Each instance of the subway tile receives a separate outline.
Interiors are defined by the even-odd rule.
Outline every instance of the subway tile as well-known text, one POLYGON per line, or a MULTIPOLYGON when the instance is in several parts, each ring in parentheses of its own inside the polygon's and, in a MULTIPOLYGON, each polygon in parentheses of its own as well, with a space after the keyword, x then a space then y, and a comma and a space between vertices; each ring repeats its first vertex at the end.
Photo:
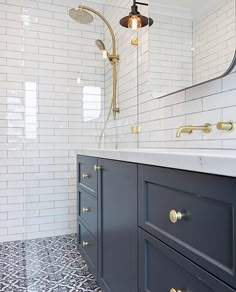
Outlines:
POLYGON ((173 116, 176 116, 189 114, 198 112, 202 111, 202 100, 195 100, 191 101, 188 101, 184 103, 175 105, 172 106, 172 112, 173 116))
POLYGON ((218 79, 216 80, 202 84, 192 88, 186 90, 186 100, 192 100, 198 98, 212 95, 216 94, 222 90, 222 79, 218 79))
POLYGON ((229 107, 234 106, 236 105, 236 97, 235 99, 236 90, 232 90, 228 91, 220 93, 210 96, 203 98, 203 110, 209 110, 213 109, 229 107))

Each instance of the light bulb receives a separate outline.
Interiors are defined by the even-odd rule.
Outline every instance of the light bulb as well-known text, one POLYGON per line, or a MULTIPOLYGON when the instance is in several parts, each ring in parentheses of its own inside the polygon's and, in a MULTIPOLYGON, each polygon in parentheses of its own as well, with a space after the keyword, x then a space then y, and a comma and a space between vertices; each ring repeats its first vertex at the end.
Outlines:
POLYGON ((128 27, 132 29, 133 30, 139 30, 137 29, 141 28, 142 24, 141 25, 141 20, 139 16, 134 15, 132 16, 131 16, 128 23, 128 27))
POLYGON ((103 59, 106 59, 107 57, 107 51, 105 50, 101 51, 103 52, 103 59))

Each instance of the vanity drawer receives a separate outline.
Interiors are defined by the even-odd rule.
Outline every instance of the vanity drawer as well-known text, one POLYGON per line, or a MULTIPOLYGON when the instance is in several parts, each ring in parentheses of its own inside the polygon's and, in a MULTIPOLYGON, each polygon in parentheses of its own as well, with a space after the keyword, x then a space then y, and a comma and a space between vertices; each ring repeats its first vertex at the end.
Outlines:
POLYGON ((166 245, 149 234, 140 229, 139 230, 139 288, 140 292, 149 292, 178 291, 185 292, 183 291, 200 292, 234 292, 236 291, 215 278, 199 267, 166 245))
POLYGON ((77 174, 78 172, 78 182, 79 186, 90 192, 92 195, 97 196, 97 172, 94 168, 97 164, 97 158, 85 156, 81 156, 79 155, 77 159, 78 159, 77 164, 78 169, 77 174))
POLYGON ((236 179, 231 178, 190 172, 142 165, 139 168, 139 225, 153 235, 219 278, 236 289, 235 264, 236 260, 235 253, 235 238, 236 218, 234 215, 234 210, 236 206, 236 179), (172 220, 177 219, 176 223, 172 223, 169 216, 172 209, 177 212, 172 215, 172 220))
POLYGON ((97 235, 97 199, 87 193, 83 190, 79 188, 78 191, 78 214, 79 220, 83 221, 83 222, 88 228, 92 234, 96 237, 97 235))
POLYGON ((78 226, 78 234, 77 232, 78 240, 78 249, 89 268, 92 273, 93 273, 96 278, 97 276, 97 242, 96 240, 84 226, 83 224, 79 223, 78 226))

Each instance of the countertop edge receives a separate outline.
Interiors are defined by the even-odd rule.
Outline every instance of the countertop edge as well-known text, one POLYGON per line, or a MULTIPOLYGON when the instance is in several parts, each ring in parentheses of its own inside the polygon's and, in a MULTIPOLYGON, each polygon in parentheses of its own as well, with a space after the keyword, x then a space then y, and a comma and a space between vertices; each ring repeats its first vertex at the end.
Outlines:
POLYGON ((149 151, 147 152, 138 150, 126 150, 92 149, 81 149, 76 151, 76 154, 107 159, 129 162, 162 167, 205 173, 226 176, 232 177, 236 177, 236 156, 226 155, 210 155, 203 153, 185 153, 162 151, 158 152, 158 151, 153 152, 149 151))

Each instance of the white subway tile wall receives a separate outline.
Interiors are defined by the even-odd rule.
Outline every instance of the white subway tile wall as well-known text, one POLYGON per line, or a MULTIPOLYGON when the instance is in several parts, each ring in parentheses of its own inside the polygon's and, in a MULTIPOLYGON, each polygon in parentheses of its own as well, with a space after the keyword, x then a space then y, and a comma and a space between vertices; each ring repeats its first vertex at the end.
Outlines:
POLYGON ((207 149, 236 150, 236 140, 235 131, 232 132, 220 131, 215 128, 218 121, 235 121, 236 111, 236 74, 235 69, 231 74, 223 78, 218 79, 187 90, 158 99, 154 99, 151 95, 149 89, 145 92, 139 88, 139 123, 142 130, 139 136, 139 148, 156 148, 175 149, 179 148, 184 149, 207 149), (190 135, 184 133, 180 138, 176 138, 176 132, 178 127, 185 125, 201 125, 210 122, 213 126, 213 131, 210 133, 194 132, 190 135))
MULTIPOLYGON (((0 132, 0 174, 0 241, 35 238, 76 232, 76 152, 78 148, 98 147, 98 135, 103 127, 104 73, 104 64, 94 43, 97 38, 103 38, 103 23, 95 17, 94 23, 90 25, 82 25, 72 20, 68 15, 68 8, 78 6, 77 1, 51 0, 39 0, 25 1, 2 0, 0 6, 0 132)), ((102 4, 83 1, 82 2, 102 12, 102 4)))
MULTIPOLYGON (((138 148, 186 149, 205 149, 236 150, 236 140, 235 131, 231 132, 220 131, 216 129, 217 122, 233 120, 236 124, 236 69, 233 70, 230 75, 186 90, 157 99, 153 98, 150 88, 150 70, 149 72, 150 63, 148 41, 150 35, 145 27, 141 31, 139 51, 138 79, 138 119, 141 132, 138 136, 138 148), (198 132, 194 132, 190 135, 184 133, 180 138, 176 138, 176 132, 178 127, 186 125, 201 125, 207 123, 212 123, 213 127, 213 131, 209 134, 198 132)), ((217 62, 221 62, 221 56, 217 62)), ((234 6, 231 11, 235 12, 234 6)))
MULTIPOLYGON (((119 22, 121 18, 128 15, 130 11, 130 7, 132 4, 129 0, 119 1, 111 0, 113 1, 105 1, 104 10, 104 14, 110 23, 115 33, 118 45, 118 53, 120 56, 120 61, 118 65, 118 86, 117 90, 118 106, 120 108, 120 112, 117 116, 117 120, 113 120, 113 116, 112 112, 108 120, 112 95, 112 67, 108 61, 106 62, 105 73, 105 120, 108 119, 105 132, 105 148, 128 148, 137 148, 137 135, 133 135, 131 132, 131 127, 137 124, 137 78, 137 66, 138 62, 137 47, 131 45, 131 38, 136 35, 128 29, 121 26, 119 22)), ((105 42, 109 51, 111 51, 111 41, 110 34, 105 26, 105 42)))
POLYGON ((178 91, 184 88, 190 87, 193 83, 193 62, 192 39, 193 24, 191 19, 178 16, 179 17, 170 15, 160 14, 158 4, 155 0, 150 1, 151 7, 150 16, 155 20, 149 31, 149 55, 151 59, 149 68, 150 72, 150 87, 154 98, 159 97, 169 93, 178 91))

